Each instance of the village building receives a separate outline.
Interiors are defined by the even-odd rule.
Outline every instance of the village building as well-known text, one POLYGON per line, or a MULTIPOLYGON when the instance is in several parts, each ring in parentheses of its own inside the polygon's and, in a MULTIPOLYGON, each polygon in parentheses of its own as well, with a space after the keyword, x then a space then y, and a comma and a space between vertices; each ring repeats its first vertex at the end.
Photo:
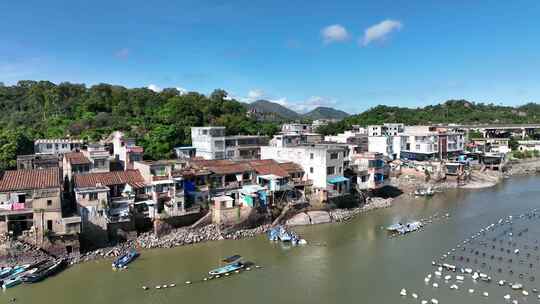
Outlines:
POLYGON ((74 139, 38 139, 34 141, 34 154, 47 154, 58 155, 74 151, 77 151, 82 148, 83 142, 82 140, 74 139))
POLYGON ((34 169, 42 169, 55 168, 59 168, 60 164, 59 156, 54 154, 32 154, 28 155, 17 155, 17 170, 34 169))
POLYGON ((127 137, 123 132, 119 131, 115 131, 110 134, 104 141, 106 143, 112 145, 112 150, 113 162, 119 163, 121 169, 126 170, 133 169, 133 164, 134 162, 143 160, 143 155, 144 151, 143 147, 136 145, 135 139, 127 137))
POLYGON ((298 134, 313 133, 313 128, 311 124, 293 123, 286 123, 288 124, 283 124, 281 128, 281 132, 283 133, 298 134))
POLYGON ((540 140, 520 140, 522 141, 518 141, 518 151, 540 151, 540 140))
POLYGON ((466 147, 472 152, 479 153, 503 153, 505 154, 511 151, 509 144, 510 138, 469 138, 469 142, 466 147))
POLYGON ((53 253, 74 253, 79 251, 80 217, 74 214, 69 214, 64 210, 62 202, 62 189, 59 168, 50 168, 37 170, 31 169, 26 170, 6 171, 0 175, 0 232, 22 238, 26 241, 53 253))
POLYGON ((327 201, 332 198, 349 194, 350 186, 350 180, 344 176, 345 167, 349 158, 349 151, 347 147, 334 144, 318 144, 316 145, 303 145, 286 147, 278 146, 270 146, 261 148, 262 159, 274 159, 280 162, 294 162, 301 166, 305 173, 304 179, 312 181, 315 194, 319 197, 319 201, 327 201))
POLYGON ((357 190, 362 191, 376 190, 382 187, 386 184, 384 155, 382 153, 370 152, 355 154, 353 159, 351 165, 356 175, 356 183, 357 190))
POLYGON ((446 159, 456 157, 463 152, 465 145, 465 135, 461 132, 451 132, 444 128, 441 128, 429 126, 407 126, 401 136, 401 147, 400 158, 403 159, 416 160, 421 161, 433 159, 446 159))
POLYGON ((225 127, 191 127, 192 146, 196 149, 196 156, 209 160, 218 159, 245 160, 260 159, 260 147, 268 144, 268 139, 266 136, 252 135, 244 135, 226 136, 225 131, 225 127))

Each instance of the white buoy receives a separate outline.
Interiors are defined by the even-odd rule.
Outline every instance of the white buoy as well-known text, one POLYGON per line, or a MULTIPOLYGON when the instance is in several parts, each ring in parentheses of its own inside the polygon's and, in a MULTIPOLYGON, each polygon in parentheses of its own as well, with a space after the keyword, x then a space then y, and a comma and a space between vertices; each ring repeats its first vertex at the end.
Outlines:
POLYGON ((146 286, 142 286, 143 291, 144 290, 148 290, 148 287, 146 286))
POLYGON ((523 290, 522 293, 524 296, 528 296, 530 294, 525 290, 523 290))
POLYGON ((177 285, 174 283, 168 285, 171 287, 175 287, 177 285))
POLYGON ((469 289, 468 292, 472 294, 473 292, 474 294, 474 289, 469 289))
POLYGON ((415 299, 419 298, 417 297, 419 296, 415 293, 412 293, 412 297, 415 299))
POLYGON ((452 278, 451 275, 447 275, 443 278, 447 281, 450 280, 452 278))
POLYGON ((461 281, 465 280, 464 279, 464 276, 458 275, 456 276, 456 280, 461 281))
POLYGON ((407 293, 406 289, 401 289, 400 294, 402 296, 406 296, 407 294, 407 293))
POLYGON ((508 294, 507 294, 503 297, 505 300, 508 300, 512 297, 508 294))
POLYGON ((504 286, 505 285, 505 281, 503 280, 501 280, 498 282, 499 286, 504 286))
POLYGON ((439 288, 438 283, 433 283, 432 286, 434 288, 438 288, 438 286, 439 288))
POLYGON ((423 300, 422 299, 421 304, 426 304, 429 302, 427 300, 423 300))
POLYGON ((159 285, 154 288, 159 289, 162 287, 160 286, 159 285))
POLYGON ((518 304, 518 301, 514 299, 513 301, 512 299, 512 304, 518 304))
POLYGON ((440 271, 435 271, 435 275, 440 277, 442 274, 440 271))
POLYGON ((458 290, 458 286, 454 284, 450 286, 450 289, 454 290, 458 290))
POLYGON ((434 298, 432 298, 431 301, 432 304, 438 304, 438 300, 434 298))
POLYGON ((486 297, 490 296, 489 295, 489 293, 487 292, 483 292, 483 296, 486 297))
POLYGON ((169 286, 167 285, 163 285, 162 288, 167 288, 169 286))
POLYGON ((424 278, 425 283, 429 283, 430 279, 429 277, 425 277, 425 280, 424 278))
POLYGON ((190 283, 191 285, 191 281, 186 281, 185 284, 189 285, 190 283))

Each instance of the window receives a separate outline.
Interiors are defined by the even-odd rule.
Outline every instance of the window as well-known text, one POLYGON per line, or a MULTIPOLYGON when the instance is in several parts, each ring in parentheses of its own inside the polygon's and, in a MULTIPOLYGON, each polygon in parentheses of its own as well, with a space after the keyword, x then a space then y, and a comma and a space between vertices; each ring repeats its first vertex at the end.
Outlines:
POLYGON ((420 150, 420 144, 418 144, 417 143, 416 148, 417 151, 420 150))
POLYGON ((312 153, 310 153, 310 159, 314 159, 314 154, 312 153))
POLYGON ((52 231, 53 229, 53 221, 51 220, 47 220, 47 230, 52 231))
POLYGON ((334 166, 330 166, 328 167, 327 168, 327 175, 331 175, 335 174, 335 168, 334 166))
POLYGON ((51 145, 53 144, 46 144, 46 148, 49 150, 51 150, 53 146, 51 145))
POLYGON ((312 167, 310 167, 309 171, 311 172, 309 173, 314 173, 314 168, 312 167))
POLYGON ((98 198, 98 194, 96 193, 89 193, 89 200, 97 200, 98 198))
POLYGON ((52 206, 52 200, 47 200, 47 206, 52 206))
POLYGON ((338 157, 338 153, 334 152, 335 153, 331 153, 330 156, 331 159, 337 159, 338 157))

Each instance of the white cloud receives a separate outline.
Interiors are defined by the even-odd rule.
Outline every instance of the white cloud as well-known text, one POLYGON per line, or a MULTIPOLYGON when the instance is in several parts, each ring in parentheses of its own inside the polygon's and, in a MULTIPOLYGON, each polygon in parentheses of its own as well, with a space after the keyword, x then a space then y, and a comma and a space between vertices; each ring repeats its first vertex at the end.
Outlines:
POLYGON ((337 102, 335 99, 331 98, 324 97, 318 96, 312 96, 307 99, 307 100, 295 103, 291 105, 291 108, 301 113, 304 113, 312 110, 316 108, 321 106, 326 107, 333 107, 337 102))
POLYGON ((114 53, 115 57, 122 59, 124 59, 128 58, 131 52, 129 48, 123 48, 118 50, 114 53))
POLYGON ((188 91, 184 88, 180 87, 176 87, 176 90, 178 90, 180 95, 184 95, 188 93, 188 91))
POLYGON ((346 29, 346 28, 341 25, 337 24, 336 24, 325 27, 321 30, 321 34, 323 38, 324 43, 341 42, 345 41, 349 39, 349 34, 346 29))
POLYGON ((264 92, 262 90, 258 89, 253 89, 249 91, 248 94, 247 98, 252 101, 254 101, 260 99, 264 96, 264 92))
POLYGON ((366 46, 372 42, 385 40, 389 34, 395 31, 399 31, 403 26, 401 22, 399 21, 387 19, 366 29, 364 35, 360 40, 361 45, 366 46))
POLYGON ((151 84, 147 86, 147 88, 155 92, 161 92, 162 90, 162 88, 154 84, 151 84))

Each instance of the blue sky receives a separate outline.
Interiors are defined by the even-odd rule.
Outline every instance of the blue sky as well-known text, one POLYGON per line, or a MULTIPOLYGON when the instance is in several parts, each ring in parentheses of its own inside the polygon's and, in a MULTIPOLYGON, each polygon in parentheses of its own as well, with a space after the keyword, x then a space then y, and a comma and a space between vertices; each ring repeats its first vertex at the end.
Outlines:
POLYGON ((259 98, 271 99, 301 111, 320 105, 328 105, 354 113, 378 104, 399 105, 412 107, 438 103, 451 98, 464 98, 475 101, 514 105, 540 100, 540 1, 423 1, 419 0, 339 1, 246 1, 242 0, 218 1, 110 1, 1 1, 0 6, 0 81, 9 84, 24 79, 78 82, 90 85, 102 82, 134 87, 152 86, 152 88, 176 87, 207 93, 216 88, 223 88, 236 98, 247 101, 259 98))

